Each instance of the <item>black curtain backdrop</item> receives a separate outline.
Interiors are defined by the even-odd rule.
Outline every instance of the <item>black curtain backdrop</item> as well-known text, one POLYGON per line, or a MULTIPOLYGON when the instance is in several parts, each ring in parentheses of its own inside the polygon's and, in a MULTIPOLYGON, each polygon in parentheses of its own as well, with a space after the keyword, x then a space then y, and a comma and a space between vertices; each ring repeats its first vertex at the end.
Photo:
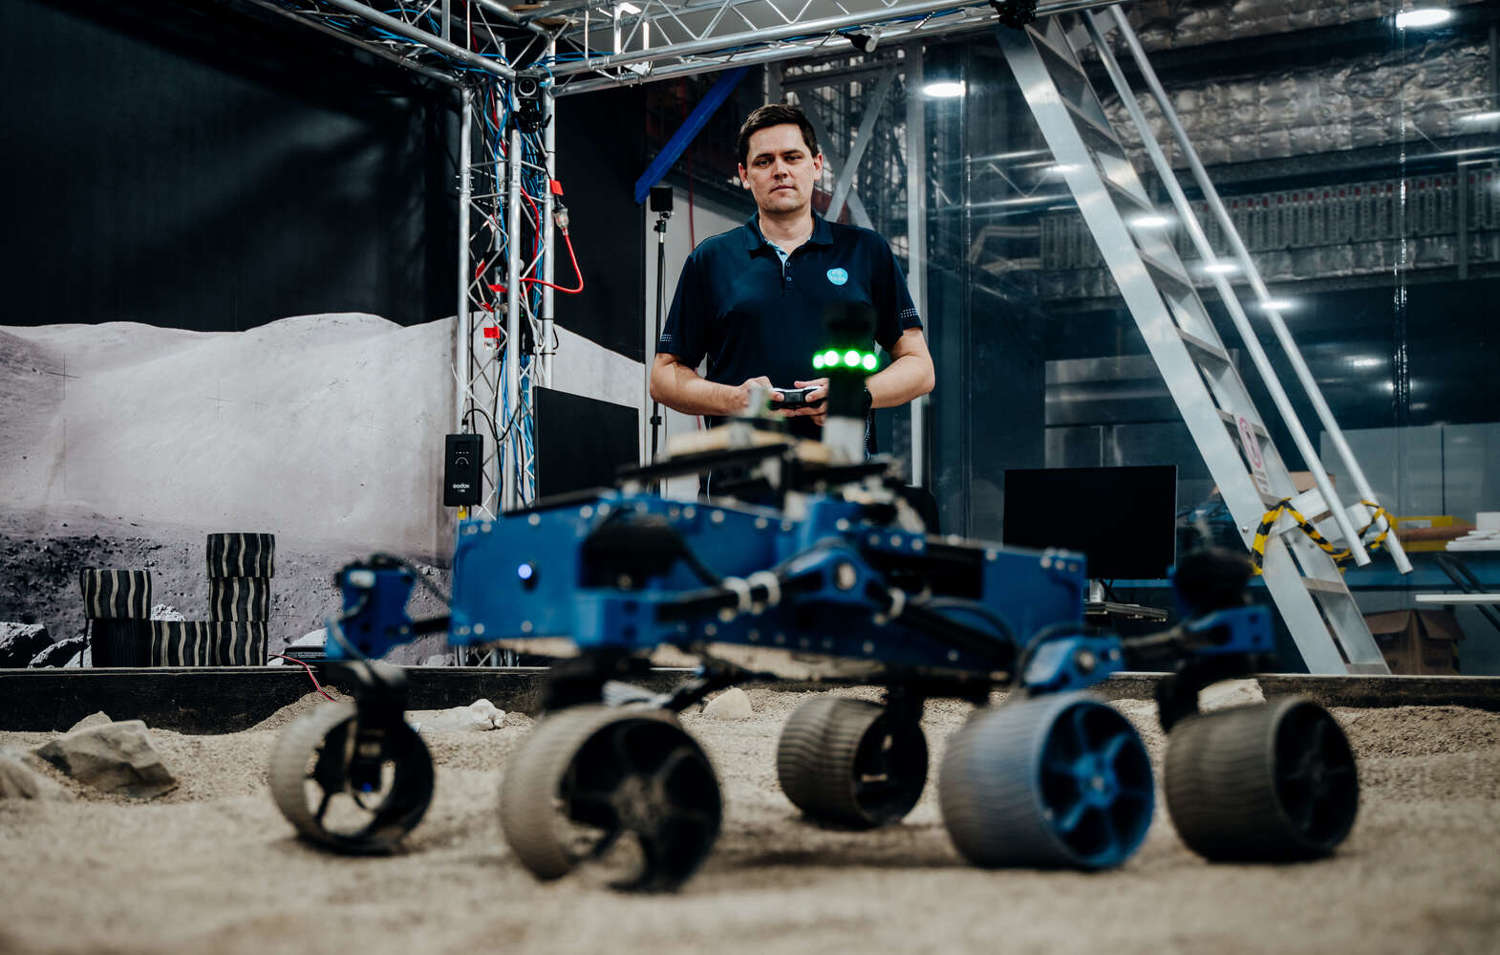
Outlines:
POLYGON ((204 331, 241 330, 295 314, 366 311, 409 325, 456 312, 456 97, 450 90, 336 40, 246 5, 178 0, 4 0, 0 7, 6 50, 0 61, 0 127, 6 131, 0 164, 6 218, 0 248, 6 290, 0 324, 131 321, 204 331))
MULTIPOLYGON (((645 89, 639 87, 562 97, 557 102, 557 170, 570 214, 570 231, 585 279, 585 291, 579 295, 555 295, 556 318, 562 326, 638 362, 644 358, 646 241, 645 236, 645 205, 634 202, 634 183, 646 167, 645 89)), ((554 272, 559 285, 569 286, 574 282, 565 249, 559 248, 554 272)))

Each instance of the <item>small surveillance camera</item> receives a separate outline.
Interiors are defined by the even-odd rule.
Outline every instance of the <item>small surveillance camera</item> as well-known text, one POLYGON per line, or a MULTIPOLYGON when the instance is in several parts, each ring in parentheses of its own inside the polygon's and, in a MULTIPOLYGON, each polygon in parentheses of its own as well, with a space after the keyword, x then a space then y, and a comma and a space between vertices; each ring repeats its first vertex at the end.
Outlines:
POLYGON ((523 72, 516 76, 514 89, 518 99, 536 99, 542 94, 543 76, 538 73, 523 72))

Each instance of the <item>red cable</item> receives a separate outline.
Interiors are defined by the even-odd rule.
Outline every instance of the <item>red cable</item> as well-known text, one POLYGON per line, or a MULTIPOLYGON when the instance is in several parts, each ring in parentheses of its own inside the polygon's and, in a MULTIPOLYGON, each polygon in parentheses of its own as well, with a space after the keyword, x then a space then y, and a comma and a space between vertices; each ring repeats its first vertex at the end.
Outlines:
POLYGON ((532 197, 523 191, 520 193, 532 208, 533 214, 532 225, 533 223, 535 233, 540 233, 542 216, 532 197))
POLYGON ((524 278, 520 280, 523 284, 528 283, 540 285, 568 294, 576 294, 584 291, 584 282, 571 241, 568 231, 564 229, 562 232, 578 282, 577 288, 567 288, 535 278, 524 278))
POLYGON ((269 657, 284 659, 297 664, 301 666, 305 669, 315 688, 324 698, 332 702, 338 702, 338 699, 328 694, 319 683, 311 666, 304 661, 300 660, 281 654, 268 654, 269 657))

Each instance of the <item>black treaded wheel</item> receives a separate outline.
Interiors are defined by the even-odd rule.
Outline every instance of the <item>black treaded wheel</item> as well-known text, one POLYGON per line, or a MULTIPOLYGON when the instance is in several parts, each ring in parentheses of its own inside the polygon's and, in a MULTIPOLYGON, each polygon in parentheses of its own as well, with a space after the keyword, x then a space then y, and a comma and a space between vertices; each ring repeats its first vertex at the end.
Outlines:
POLYGON ((546 716, 506 764, 500 799, 500 819, 507 842, 523 864, 541 880, 560 878, 584 863, 597 863, 612 888, 642 891, 674 890, 695 872, 707 856, 720 830, 722 802, 717 778, 705 753, 668 710, 586 704, 570 707, 546 716))
POLYGON ((384 854, 394 850, 402 837, 419 823, 431 802, 434 776, 430 755, 421 737, 402 721, 387 731, 380 744, 381 781, 368 787, 353 787, 348 776, 349 733, 355 728, 357 709, 352 703, 326 704, 290 724, 277 740, 271 756, 269 779, 274 801, 302 838, 345 854, 384 854))
POLYGON ((777 778, 788 799, 814 821, 857 829, 868 829, 900 821, 915 806, 925 786, 928 768, 928 748, 919 722, 894 720, 885 707, 873 702, 825 695, 803 703, 786 722, 777 746, 777 778))
POLYGON ((1288 697, 1265 703, 1185 717, 1170 733, 1165 761, 1164 786, 1169 813, 1184 842, 1196 853, 1212 861, 1294 861, 1330 855, 1351 831, 1358 807, 1358 780, 1354 754, 1336 719, 1321 705, 1302 697, 1288 697))
POLYGON ((1137 731, 1119 711, 1086 692, 1068 692, 1010 702, 991 710, 980 710, 949 739, 939 777, 939 798, 944 824, 956 849, 972 863, 984 867, 1067 867, 1097 870, 1121 865, 1140 847, 1153 817, 1154 797, 1149 757, 1137 731))

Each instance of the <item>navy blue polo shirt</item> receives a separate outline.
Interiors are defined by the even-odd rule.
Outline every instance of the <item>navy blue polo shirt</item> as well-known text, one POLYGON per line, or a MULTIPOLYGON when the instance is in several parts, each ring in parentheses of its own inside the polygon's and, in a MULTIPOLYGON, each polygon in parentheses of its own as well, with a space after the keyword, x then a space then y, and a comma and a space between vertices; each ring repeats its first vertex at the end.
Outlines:
MULTIPOLYGON (((872 230, 835 223, 814 215, 812 236, 783 260, 777 249, 763 237, 754 215, 741 227, 705 240, 687 258, 657 349, 693 369, 707 356, 707 380, 735 386, 762 374, 776 387, 792 388, 796 381, 824 377, 811 365, 812 356, 829 346, 823 317, 830 302, 863 303, 874 308, 877 318, 874 340, 889 351, 906 329, 922 327, 901 269, 886 241, 872 230)), ((817 438, 821 429, 806 416, 789 419, 792 432, 817 438)))

